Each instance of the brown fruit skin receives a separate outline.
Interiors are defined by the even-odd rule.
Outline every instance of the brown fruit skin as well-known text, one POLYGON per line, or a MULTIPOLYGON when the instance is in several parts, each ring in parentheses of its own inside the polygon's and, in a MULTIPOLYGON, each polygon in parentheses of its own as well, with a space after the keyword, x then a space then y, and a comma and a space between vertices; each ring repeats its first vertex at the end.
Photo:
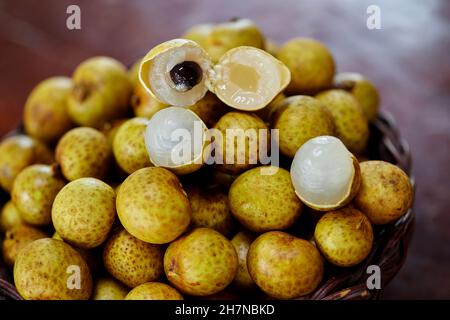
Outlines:
POLYGON ((3 207, 0 212, 0 230, 1 232, 5 232, 10 229, 24 223, 20 212, 12 201, 10 199, 3 207))
POLYGON ((103 250, 103 262, 106 269, 111 275, 129 287, 133 288, 150 281, 154 281, 160 278, 163 272, 163 252, 160 246, 144 242, 134 237, 125 230, 120 230, 112 235, 106 244, 103 250))
POLYGON ((4 139, 0 144, 0 185, 5 191, 10 192, 12 188, 15 177, 27 166, 38 163, 45 164, 49 164, 54 161, 52 152, 42 143, 37 140, 25 135, 17 135, 4 139))
POLYGON ((51 223, 51 210, 54 199, 58 193, 64 186, 66 182, 58 173, 55 167, 44 165, 33 165, 26 168, 18 174, 14 182, 11 196, 14 203, 21 213, 22 219, 27 223, 35 225, 47 225, 51 223))
POLYGON ((303 205, 297 196, 291 181, 290 174, 287 170, 281 168, 268 166, 266 167, 258 167, 247 171, 240 175, 233 183, 229 191, 229 202, 231 211, 236 219, 248 229, 259 233, 268 231, 285 229, 293 225, 301 214, 303 205), (261 174, 261 168, 270 168, 277 171, 273 174, 261 174))
POLYGON ((373 231, 369 220, 361 211, 348 207, 334 211, 330 211, 321 217, 316 226, 314 234, 314 240, 319 249, 328 261, 340 267, 348 267, 356 265, 365 259, 371 250, 373 242, 373 231))
POLYGON ((281 153, 293 159, 298 149, 307 141, 312 138, 325 135, 334 136, 336 131, 333 117, 329 111, 321 102, 314 98, 307 96, 292 96, 278 103, 278 107, 273 117, 272 127, 279 130, 279 146, 281 153))
POLYGON ((128 293, 129 289, 118 281, 111 277, 104 277, 97 280, 95 284, 91 300, 123 300, 128 293))
POLYGON ((359 155, 364 152, 367 146, 369 135, 369 130, 368 121, 356 99, 349 93, 343 90, 337 89, 332 89, 320 93, 315 97, 325 105, 332 115, 335 123, 337 136, 353 154, 359 155))
POLYGON ((112 155, 111 148, 106 137, 98 130, 86 127, 79 127, 69 131, 60 139, 56 148, 56 161, 61 167, 62 172, 65 178, 71 181, 84 177, 91 177, 101 179, 105 177, 111 163, 112 155))
POLYGON ((218 99, 216 95, 211 92, 207 92, 205 96, 193 105, 187 108, 197 114, 206 125, 209 128, 213 127, 222 116, 232 109, 226 105, 219 99, 218 99))
POLYGON ((124 181, 119 189, 116 202, 118 215, 121 222, 124 227, 130 234, 143 241, 156 244, 161 244, 173 241, 185 231, 189 224, 191 219, 191 208, 187 196, 178 179, 173 173, 166 169, 157 167, 150 167, 137 170, 124 181))
POLYGON ((2 250, 3 256, 5 263, 9 266, 13 266, 17 256, 21 249, 22 249, 28 244, 36 240, 48 237, 45 233, 38 229, 31 226, 26 225, 22 224, 7 231, 5 238, 3 242, 2 250))
POLYGON ((131 290, 125 298, 125 300, 184 300, 183 297, 177 290, 166 284, 158 282, 148 282, 138 286, 131 290))
POLYGON ((408 176, 403 170, 396 166, 387 162, 381 161, 367 161, 360 163, 361 175, 361 186, 359 191, 354 200, 355 205, 368 216, 372 224, 380 225, 390 223, 396 220, 406 213, 413 203, 414 191, 408 176))
POLYGON ((98 246, 103 243, 106 239, 114 221, 116 215, 115 204, 115 192, 109 185, 95 178, 82 178, 69 183, 59 192, 54 201, 52 209, 52 219, 56 232, 65 240, 78 247, 85 248, 93 248, 98 246))
POLYGON ((61 137, 66 131, 70 130, 73 125, 72 121, 67 112, 67 98, 72 86, 72 82, 70 78, 66 77, 52 77, 40 82, 31 92, 26 101, 23 115, 25 131, 31 136, 41 141, 48 143, 52 143, 61 137))
POLYGON ((260 235, 251 245, 248 253, 247 264, 250 275, 260 289, 272 297, 279 299, 293 299, 308 294, 315 290, 322 279, 324 270, 323 260, 318 250, 309 242, 305 240, 297 238, 284 232, 276 231, 272 231, 260 235))
POLYGON ((380 99, 379 94, 376 88, 370 81, 360 74, 356 73, 340 73, 335 76, 333 82, 333 86, 336 88, 343 89, 351 93, 356 99, 359 103, 365 115, 369 121, 373 121, 376 117, 378 113, 380 99))
POLYGON ((276 111, 281 102, 286 99, 286 97, 284 93, 279 93, 267 106, 259 110, 255 111, 255 114, 258 116, 267 123, 270 124, 272 116, 276 111))
POLYGON ((126 69, 119 61, 109 57, 91 57, 78 65, 72 77, 74 84, 68 98, 68 112, 74 122, 81 126, 100 128, 107 122, 124 116, 128 110, 129 99, 131 94, 132 88, 126 69))
POLYGON ((313 94, 329 87, 332 82, 335 70, 335 66, 333 58, 329 50, 321 43, 315 40, 307 38, 295 38, 282 45, 277 52, 277 58, 285 64, 289 69, 291 73, 291 81, 286 90, 289 95, 302 94, 313 94))
POLYGON ((78 252, 62 241, 49 238, 45 238, 32 242, 20 251, 14 266, 14 282, 19 293, 25 300, 85 300, 89 299, 92 289, 92 278, 88 266, 78 252), (69 272, 73 266, 79 267, 80 285, 80 289, 70 289, 67 285, 71 278, 77 275, 73 272, 69 272))
POLYGON ((152 166, 149 156, 146 149, 144 138, 145 131, 148 123, 148 120, 144 118, 132 118, 134 119, 127 120, 118 130, 113 142, 113 150, 115 158, 120 167, 126 172, 130 174, 139 169, 152 166))
POLYGON ((169 105, 163 103, 158 100, 150 95, 139 81, 135 85, 133 93, 131 97, 130 103, 133 109, 135 116, 149 119, 157 112, 165 108, 169 107, 169 105))
POLYGON ((222 159, 223 164, 217 164, 217 168, 221 171, 233 174, 237 174, 256 166, 256 164, 250 163, 249 151, 250 145, 256 142, 257 147, 256 154, 251 155, 259 162, 259 146, 264 143, 259 141, 259 130, 262 129, 267 130, 267 141, 263 142, 266 143, 268 152, 270 151, 270 134, 267 126, 264 121, 254 114, 234 111, 227 113, 219 119, 214 128, 220 131, 224 139, 217 139, 216 142, 217 145, 215 151, 216 159, 222 159), (233 138, 231 134, 226 135, 227 129, 234 129, 243 130, 252 129, 256 130, 257 137, 255 142, 255 137, 245 137, 245 146, 244 150, 239 150, 237 141, 243 138, 233 138), (227 152, 232 152, 234 149, 234 159, 233 163, 226 163, 227 152), (244 156, 244 163, 238 163, 238 155, 244 156), (228 150, 227 145, 233 146, 233 150, 228 150))
POLYGON ((230 233, 233 227, 233 222, 229 207, 227 194, 217 187, 206 188, 202 188, 195 186, 191 186, 186 188, 192 211, 192 225, 195 227, 205 227, 213 229, 224 235, 226 235, 230 233))
POLYGON ((164 269, 168 280, 180 291, 187 294, 197 296, 204 296, 213 294, 219 292, 229 285, 234 278, 238 268, 238 260, 236 252, 229 240, 215 230, 204 228, 197 228, 188 234, 171 243, 167 249, 164 258, 164 269))
POLYGON ((256 288, 256 286, 248 271, 247 265, 247 261, 248 251, 252 242, 254 241, 255 237, 254 235, 247 231, 240 231, 232 238, 231 242, 235 249, 237 253, 239 266, 235 277, 233 283, 238 289, 247 291, 252 290, 256 288))

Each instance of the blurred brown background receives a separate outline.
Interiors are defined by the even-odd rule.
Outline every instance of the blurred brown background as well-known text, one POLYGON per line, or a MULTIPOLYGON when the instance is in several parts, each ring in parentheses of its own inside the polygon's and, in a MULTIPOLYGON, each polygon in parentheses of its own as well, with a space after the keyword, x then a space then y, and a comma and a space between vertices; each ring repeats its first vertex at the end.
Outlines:
POLYGON ((356 71, 366 75, 380 88, 383 107, 395 116, 405 138, 410 142, 413 153, 413 171, 418 185, 415 206, 417 215, 415 236, 405 266, 385 291, 385 299, 422 298, 450 298, 450 32, 450 1, 378 1, 304 1, 296 0, 274 1, 252 0, 183 0, 127 1, 103 0, 90 1, 68 0, 12 1, 0 0, 0 135, 5 134, 19 123, 24 102, 30 90, 42 79, 55 75, 70 75, 79 62, 92 55, 110 55, 129 65, 157 43, 179 36, 188 27, 196 23, 225 21, 232 17, 249 17, 257 22, 269 38, 283 42, 294 36, 307 36, 316 38, 326 43, 334 54, 339 71, 356 71), (70 31, 66 27, 66 7, 75 3, 81 7, 81 30, 70 31), (381 8, 381 30, 370 30, 366 27, 367 7, 373 3, 381 8))

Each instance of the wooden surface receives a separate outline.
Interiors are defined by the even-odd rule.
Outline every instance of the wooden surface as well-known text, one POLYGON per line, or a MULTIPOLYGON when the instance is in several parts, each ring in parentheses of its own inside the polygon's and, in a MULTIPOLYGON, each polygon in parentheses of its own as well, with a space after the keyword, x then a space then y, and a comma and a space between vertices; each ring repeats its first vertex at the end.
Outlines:
POLYGON ((334 54, 339 71, 354 71, 364 73, 380 88, 384 109, 395 115, 404 137, 410 142, 413 151, 414 173, 418 185, 415 204, 417 215, 416 231, 406 264, 397 277, 385 291, 384 298, 450 298, 450 59, 450 1, 302 1, 298 0, 276 1, 257 0, 123 1, 86 1, 68 0, 12 1, 0 0, 0 136, 15 127, 20 120, 24 101, 28 93, 40 80, 53 75, 69 75, 80 61, 92 55, 110 55, 129 65, 154 45, 179 35, 188 27, 199 22, 223 21, 235 16, 253 18, 269 37, 281 43, 295 36, 310 36, 325 42, 334 54), (66 9, 69 4, 78 4, 81 8, 81 30, 69 31, 66 27, 66 9), (371 4, 378 4, 381 10, 381 30, 368 30, 366 26, 366 7, 371 4))

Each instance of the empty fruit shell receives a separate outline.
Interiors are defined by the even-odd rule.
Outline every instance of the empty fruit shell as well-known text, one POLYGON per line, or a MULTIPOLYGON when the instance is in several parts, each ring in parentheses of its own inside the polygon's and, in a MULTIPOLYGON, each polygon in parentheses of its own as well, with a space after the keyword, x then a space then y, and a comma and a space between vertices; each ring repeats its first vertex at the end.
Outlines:
POLYGON ((361 179, 359 164, 353 154, 349 152, 342 142, 338 138, 330 136, 320 136, 309 140, 299 148, 295 155, 291 168, 291 178, 297 195, 306 205, 316 210, 325 211, 333 210, 341 207, 347 204, 356 194, 359 188, 361 179))
POLYGON ((290 81, 290 71, 284 64, 265 51, 254 47, 242 46, 230 50, 223 55, 217 64, 212 67, 212 62, 207 54, 196 42, 184 39, 174 39, 159 45, 151 50, 144 58, 140 68, 139 75, 140 81, 149 92, 161 102, 175 106, 190 106, 202 98, 208 89, 216 94, 219 99, 229 106, 243 111, 255 111, 263 108, 272 101, 274 97, 286 87, 290 81))
POLYGON ((193 112, 189 109, 178 107, 169 107, 159 111, 149 120, 145 134, 145 144, 151 161, 155 166, 164 167, 178 174, 186 174, 194 172, 203 165, 203 156, 205 152, 207 143, 207 128, 203 121, 193 112))

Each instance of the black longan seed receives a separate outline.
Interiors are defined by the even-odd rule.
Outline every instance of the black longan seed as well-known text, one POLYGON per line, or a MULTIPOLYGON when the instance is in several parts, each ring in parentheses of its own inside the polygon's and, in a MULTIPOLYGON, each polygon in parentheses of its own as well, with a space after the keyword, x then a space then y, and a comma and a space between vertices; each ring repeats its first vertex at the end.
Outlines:
POLYGON ((172 80, 178 90, 183 91, 187 91, 191 89, 201 81, 202 77, 202 70, 200 66, 196 62, 190 61, 185 61, 176 65, 171 69, 170 74, 172 80))

